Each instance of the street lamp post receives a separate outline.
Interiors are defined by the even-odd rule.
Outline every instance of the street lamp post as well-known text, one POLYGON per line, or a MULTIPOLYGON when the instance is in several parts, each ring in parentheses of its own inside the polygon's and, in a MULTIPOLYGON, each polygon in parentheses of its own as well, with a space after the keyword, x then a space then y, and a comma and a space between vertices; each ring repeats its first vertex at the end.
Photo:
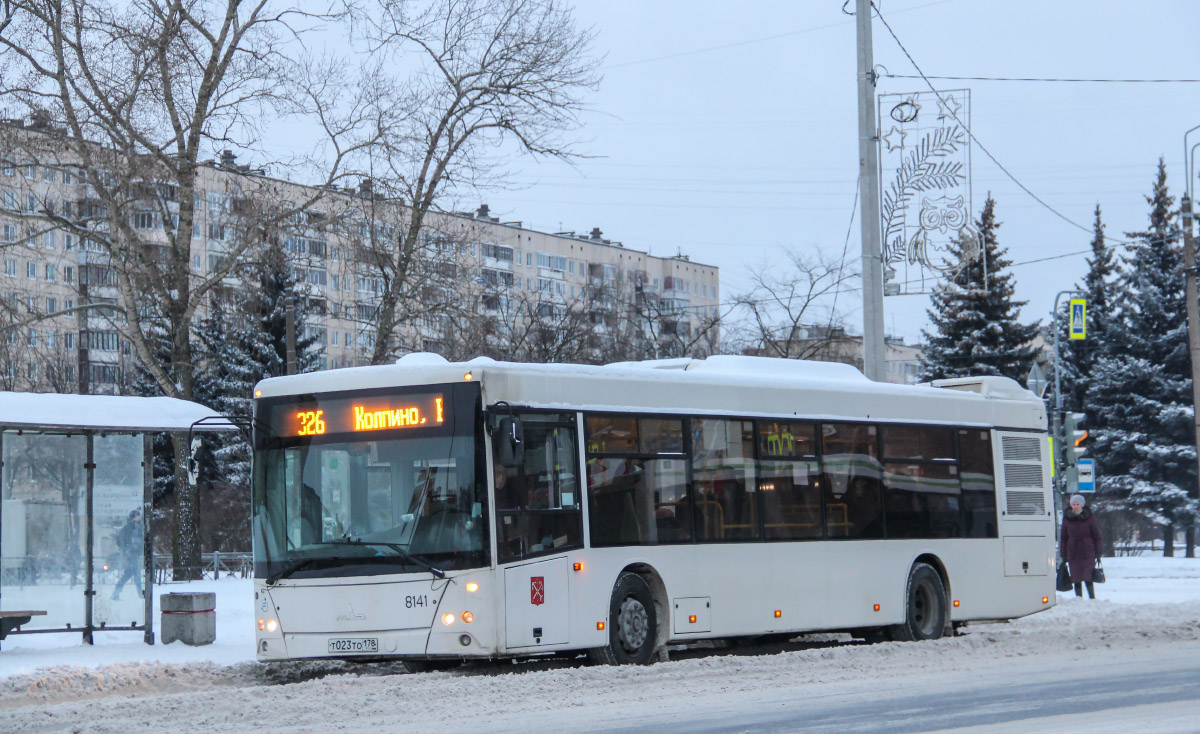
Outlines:
MULTIPOLYGON (((1181 222, 1183 234, 1186 309, 1193 390, 1194 427, 1197 450, 1198 471, 1200 471, 1200 318, 1196 276, 1196 260, 1193 233, 1192 196, 1192 179, 1195 173, 1194 156, 1196 147, 1200 146, 1200 141, 1188 149, 1188 137, 1200 128, 1198 124, 1184 133, 1184 162, 1185 191, 1181 204, 1181 222)), ((1185 554, 1189 559, 1195 556, 1195 519, 1188 521, 1185 531, 1185 554)))

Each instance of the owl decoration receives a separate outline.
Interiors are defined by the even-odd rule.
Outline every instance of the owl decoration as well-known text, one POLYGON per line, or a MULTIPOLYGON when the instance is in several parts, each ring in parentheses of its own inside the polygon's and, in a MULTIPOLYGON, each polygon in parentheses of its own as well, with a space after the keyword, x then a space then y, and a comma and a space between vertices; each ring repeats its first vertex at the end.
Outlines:
POLYGON ((964 205, 964 196, 954 197, 923 198, 919 219, 920 225, 910 240, 907 249, 908 263, 921 265, 939 273, 946 273, 959 269, 964 262, 973 258, 978 252, 978 240, 974 228, 970 225, 964 205), (968 244, 960 259, 950 250, 956 240, 966 240, 968 244))

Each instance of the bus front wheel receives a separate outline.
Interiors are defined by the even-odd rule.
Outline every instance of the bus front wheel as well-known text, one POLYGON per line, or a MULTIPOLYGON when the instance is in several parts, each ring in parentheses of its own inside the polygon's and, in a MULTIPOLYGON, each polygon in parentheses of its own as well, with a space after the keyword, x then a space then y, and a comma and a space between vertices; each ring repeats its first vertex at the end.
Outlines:
POLYGON ((646 665, 653 661, 657 643, 657 614, 652 594, 645 580, 635 573, 625 572, 620 575, 613 589, 608 618, 608 645, 588 651, 592 662, 603 664, 631 664, 646 665))
POLYGON ((948 612, 945 589, 941 577, 933 567, 925 563, 915 563, 910 571, 907 582, 905 596, 906 609, 905 622, 889 629, 891 639, 898 641, 913 641, 938 639, 943 636, 946 626, 948 612))

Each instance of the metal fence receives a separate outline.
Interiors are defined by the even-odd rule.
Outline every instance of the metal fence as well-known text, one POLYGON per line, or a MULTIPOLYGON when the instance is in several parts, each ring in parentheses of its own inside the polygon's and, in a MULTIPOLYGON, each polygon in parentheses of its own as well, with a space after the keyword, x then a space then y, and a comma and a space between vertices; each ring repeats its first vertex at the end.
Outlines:
MULTIPOLYGON (((251 578, 253 570, 252 554, 248 552, 213 552, 201 554, 201 577, 208 579, 220 579, 222 575, 243 578, 251 578)), ((155 584, 171 583, 173 573, 172 558, 171 554, 154 554, 155 584)))

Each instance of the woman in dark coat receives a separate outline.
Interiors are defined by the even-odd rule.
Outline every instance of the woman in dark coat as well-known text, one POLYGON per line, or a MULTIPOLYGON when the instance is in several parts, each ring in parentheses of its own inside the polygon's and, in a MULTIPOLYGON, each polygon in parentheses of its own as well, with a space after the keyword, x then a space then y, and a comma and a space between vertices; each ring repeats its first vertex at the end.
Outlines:
POLYGON ((1083 495, 1075 494, 1070 498, 1070 509, 1064 513, 1064 518, 1060 535, 1060 557, 1067 561, 1071 579, 1076 595, 1082 597, 1082 586, 1086 584, 1089 598, 1095 599, 1093 579, 1093 572, 1096 562, 1102 551, 1102 542, 1097 520, 1086 506, 1083 495))

